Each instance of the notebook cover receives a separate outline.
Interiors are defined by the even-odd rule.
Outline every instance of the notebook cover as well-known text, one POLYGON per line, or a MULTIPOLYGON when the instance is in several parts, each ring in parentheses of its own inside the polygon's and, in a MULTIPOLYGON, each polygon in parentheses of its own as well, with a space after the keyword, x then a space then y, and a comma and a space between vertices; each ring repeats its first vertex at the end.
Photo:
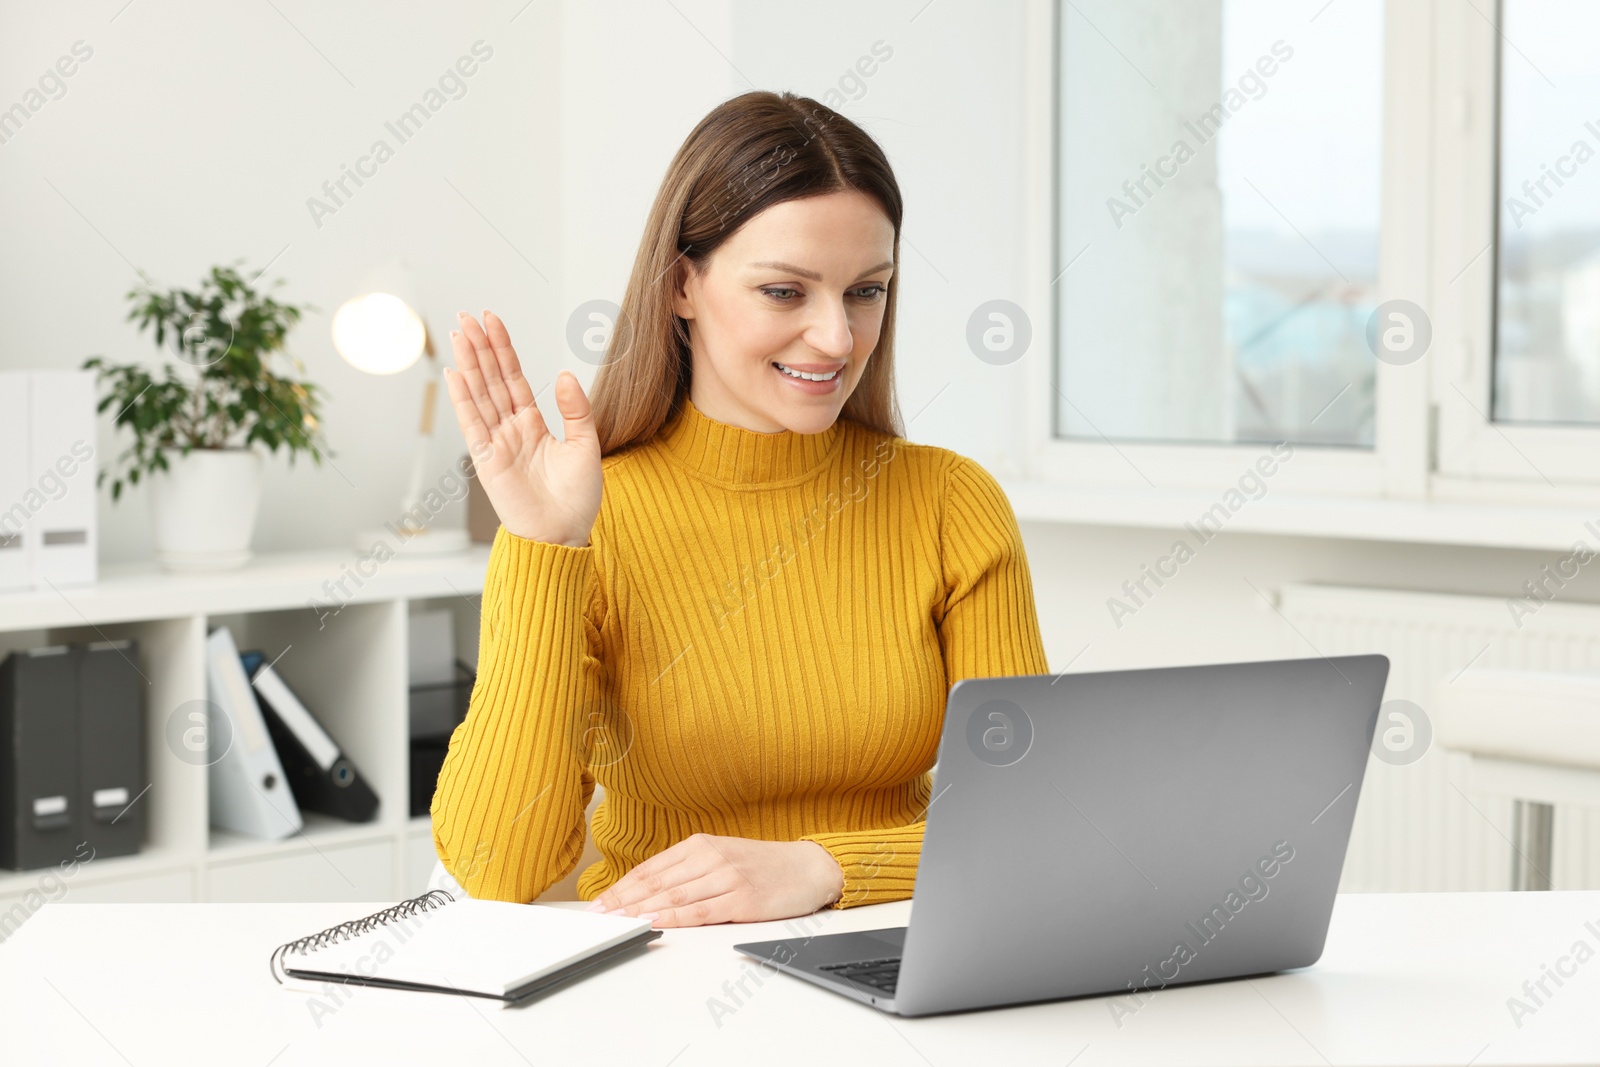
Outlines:
POLYGON ((360 985, 467 995, 508 1002, 520 1000, 661 936, 661 932, 631 917, 598 915, 547 906, 453 897, 449 892, 434 891, 370 915, 304 937, 280 947, 273 955, 273 964, 284 976, 312 983, 360 985))
POLYGON ((628 940, 599 951, 593 955, 573 962, 548 974, 535 979, 501 996, 472 990, 443 988, 438 986, 341 973, 310 971, 285 965, 284 974, 312 986, 296 986, 292 988, 321 992, 323 982, 423 992, 472 996, 497 1002, 502 1006, 517 1004, 544 990, 569 980, 661 937, 664 931, 652 929, 643 931, 628 940))

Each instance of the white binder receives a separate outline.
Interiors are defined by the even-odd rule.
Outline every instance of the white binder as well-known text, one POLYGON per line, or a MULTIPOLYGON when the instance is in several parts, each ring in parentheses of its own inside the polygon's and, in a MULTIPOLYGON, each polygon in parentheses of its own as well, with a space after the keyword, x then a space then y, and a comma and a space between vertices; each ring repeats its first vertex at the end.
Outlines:
POLYGON ((97 578, 96 400, 93 370, 30 370, 29 454, 25 476, 40 506, 30 517, 37 534, 31 552, 32 585, 38 587, 92 584, 97 578))
POLYGON ((30 408, 30 383, 27 371, 0 371, 0 592, 27 589, 32 587, 31 558, 34 530, 31 513, 38 501, 30 499, 27 474, 29 446, 30 408))
POLYGON ((300 831, 303 821, 230 632, 224 625, 212 631, 207 640, 207 674, 209 699, 214 706, 212 713, 226 715, 227 725, 212 722, 208 731, 209 753, 210 823, 215 827, 258 838, 281 839, 300 831))

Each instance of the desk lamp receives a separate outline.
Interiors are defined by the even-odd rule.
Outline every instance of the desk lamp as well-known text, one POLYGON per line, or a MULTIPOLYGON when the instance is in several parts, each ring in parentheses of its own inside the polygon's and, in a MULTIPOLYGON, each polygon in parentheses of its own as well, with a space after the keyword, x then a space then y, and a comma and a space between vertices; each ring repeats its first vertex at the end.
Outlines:
POLYGON ((358 535, 360 552, 370 551, 376 543, 388 540, 399 554, 438 554, 464 551, 471 545, 465 528, 418 522, 426 464, 430 453, 439 379, 435 349, 421 316, 404 300, 390 292, 375 291, 350 299, 339 308, 332 321, 332 340, 339 355, 358 370, 377 375, 400 374, 425 355, 430 371, 424 384, 421 418, 410 478, 398 515, 381 529, 364 530, 358 535))

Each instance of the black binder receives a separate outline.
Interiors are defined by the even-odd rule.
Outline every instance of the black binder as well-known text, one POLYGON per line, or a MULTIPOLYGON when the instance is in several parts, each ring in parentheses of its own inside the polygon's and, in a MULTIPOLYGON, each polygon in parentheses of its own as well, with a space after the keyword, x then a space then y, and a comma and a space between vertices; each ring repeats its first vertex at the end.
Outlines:
POLYGON ((150 783, 145 776, 144 714, 146 683, 139 670, 137 643, 131 639, 94 642, 73 652, 81 656, 79 672, 79 812, 81 816, 77 837, 92 846, 94 858, 135 854, 140 850, 149 800, 139 800, 150 783))
POLYGON ((137 664, 137 642, 128 639, 84 645, 57 645, 13 652, 0 666, 0 855, 0 867, 16 870, 43 868, 82 858, 78 845, 89 842, 96 858, 137 853, 143 843, 144 808, 136 802, 144 789, 144 686, 137 664))
MULTIPOLYGON (((355 822, 368 822, 376 817, 380 799, 340 748, 329 766, 325 768, 272 704, 253 686, 266 658, 259 649, 239 652, 246 674, 252 681, 252 689, 297 804, 302 812, 311 811, 355 822)), ((317 722, 311 725, 331 744, 332 740, 317 722)))
POLYGON ((0 866, 16 870, 46 867, 73 859, 75 846, 83 839, 75 835, 77 784, 78 722, 74 665, 66 645, 14 651, 0 666, 0 727, 3 731, 5 788, 0 803, 0 866))
POLYGON ((431 803, 453 731, 466 718, 476 680, 475 671, 458 657, 455 661, 456 679, 450 682, 412 686, 409 691, 409 813, 413 818, 430 814, 431 803))

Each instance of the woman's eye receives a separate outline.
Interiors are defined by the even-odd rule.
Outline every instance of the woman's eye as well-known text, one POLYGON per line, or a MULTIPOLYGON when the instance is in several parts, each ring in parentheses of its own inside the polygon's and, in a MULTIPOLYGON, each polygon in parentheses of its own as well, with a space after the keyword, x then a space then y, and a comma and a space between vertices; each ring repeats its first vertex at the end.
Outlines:
MULTIPOLYGON (((851 291, 860 299, 867 302, 877 302, 886 290, 884 285, 872 285, 857 288, 851 291)), ((775 287, 761 289, 764 293, 775 298, 780 302, 792 302, 798 291, 792 288, 775 287)))

